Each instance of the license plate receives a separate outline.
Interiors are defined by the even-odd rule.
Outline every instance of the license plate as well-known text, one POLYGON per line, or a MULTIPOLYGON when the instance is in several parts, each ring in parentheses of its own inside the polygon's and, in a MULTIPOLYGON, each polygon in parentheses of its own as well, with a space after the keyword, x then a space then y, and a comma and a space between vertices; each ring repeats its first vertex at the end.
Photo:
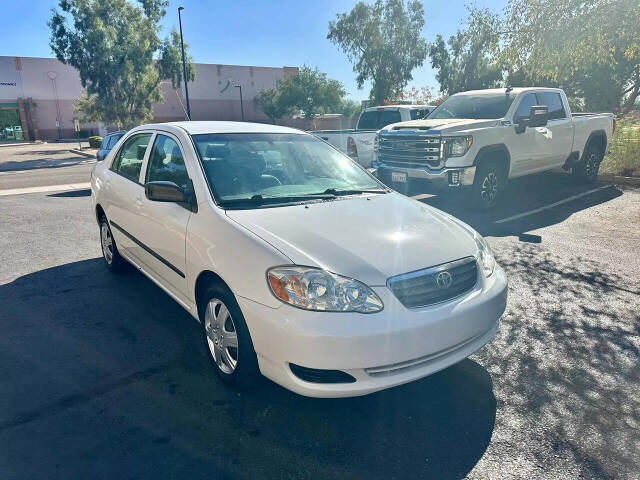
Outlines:
POLYGON ((407 174, 403 172, 391 172, 391 180, 394 182, 399 182, 406 183, 407 181, 407 174))

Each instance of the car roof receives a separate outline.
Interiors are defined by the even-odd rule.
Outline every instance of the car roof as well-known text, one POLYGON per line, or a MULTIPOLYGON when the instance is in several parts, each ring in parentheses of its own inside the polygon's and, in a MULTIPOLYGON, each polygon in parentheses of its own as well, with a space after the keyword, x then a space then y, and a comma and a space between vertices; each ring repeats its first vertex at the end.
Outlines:
POLYGON ((154 129, 165 129, 169 127, 179 128, 192 135, 201 134, 228 133, 281 133, 308 134, 300 130, 282 126, 259 123, 244 122, 222 121, 182 121, 180 122, 171 122, 143 125, 137 128, 154 129))
POLYGON ((367 107, 364 111, 388 110, 395 109, 410 109, 431 108, 435 108, 435 105, 412 104, 410 105, 400 104, 398 105, 387 105, 371 107, 367 107))

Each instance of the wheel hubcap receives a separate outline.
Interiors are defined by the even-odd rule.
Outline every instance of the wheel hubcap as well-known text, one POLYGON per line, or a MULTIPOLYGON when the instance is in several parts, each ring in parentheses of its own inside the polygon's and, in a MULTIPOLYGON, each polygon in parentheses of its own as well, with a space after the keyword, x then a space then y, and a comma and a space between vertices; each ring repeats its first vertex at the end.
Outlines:
POLYGON ((209 301, 205 313, 205 329, 207 337, 207 342, 212 356, 216 364, 221 371, 228 374, 232 373, 236 368, 238 357, 238 345, 237 332, 231 315, 226 305, 219 299, 214 298, 209 301))
POLYGON ((498 192, 498 178, 496 174, 490 171, 483 180, 482 184, 481 193, 481 197, 486 203, 490 203, 494 201, 498 192))
POLYGON ((594 152, 588 157, 586 165, 586 174, 588 178, 593 179, 597 174, 598 161, 597 156, 594 152))
POLYGON ((111 236, 111 233, 106 223, 102 223, 101 228, 101 242, 103 255, 107 263, 111 264, 113 260, 113 240, 111 236))

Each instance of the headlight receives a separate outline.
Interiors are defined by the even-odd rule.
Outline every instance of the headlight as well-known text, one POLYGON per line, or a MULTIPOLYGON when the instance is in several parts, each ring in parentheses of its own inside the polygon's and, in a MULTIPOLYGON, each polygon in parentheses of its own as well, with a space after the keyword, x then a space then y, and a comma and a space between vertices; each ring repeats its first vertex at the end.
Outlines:
POLYGON ((476 234, 474 237, 478 250, 476 256, 476 258, 483 271, 485 277, 489 277, 493 273, 495 265, 495 259, 491 250, 488 244, 481 236, 476 234))
POLYGON ((373 290, 361 282, 316 268, 293 266, 285 266, 283 267, 275 267, 267 271, 267 278, 270 289, 277 298, 284 302, 299 308, 320 311, 373 313, 383 310, 383 303, 373 290))
POLYGON ((445 141, 447 145, 447 156, 455 157, 458 156, 462 156, 467 153, 472 144, 473 140, 471 136, 464 136, 460 137, 446 137, 445 141))

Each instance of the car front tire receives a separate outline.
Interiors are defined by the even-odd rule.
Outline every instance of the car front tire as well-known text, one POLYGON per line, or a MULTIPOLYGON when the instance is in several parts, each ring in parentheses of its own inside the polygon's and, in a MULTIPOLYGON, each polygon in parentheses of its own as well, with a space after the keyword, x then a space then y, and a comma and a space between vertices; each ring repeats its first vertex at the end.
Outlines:
POLYGON ((481 164, 477 169, 473 184, 471 190, 471 205, 474 210, 485 211, 490 210, 496 206, 500 199, 506 186, 507 176, 502 166, 498 162, 490 161, 481 164))
POLYGON ((201 297, 198 307, 204 340, 208 355, 217 375, 225 384, 241 390, 253 386, 260 377, 257 358, 244 317, 232 292, 222 284, 212 284, 201 297))
POLYGON ((120 273, 126 266, 126 262, 120 255, 107 218, 103 215, 100 219, 99 223, 100 233, 100 239, 103 257, 103 258, 108 269, 113 273, 120 273))

